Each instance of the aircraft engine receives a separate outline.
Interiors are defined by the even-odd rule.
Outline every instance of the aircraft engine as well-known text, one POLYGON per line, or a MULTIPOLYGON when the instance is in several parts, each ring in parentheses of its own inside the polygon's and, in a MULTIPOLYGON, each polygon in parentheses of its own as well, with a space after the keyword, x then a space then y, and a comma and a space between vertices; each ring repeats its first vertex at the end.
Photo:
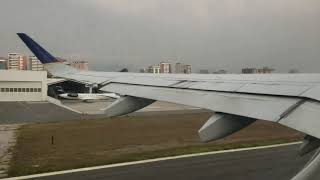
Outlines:
POLYGON ((124 115, 134 112, 147 106, 155 102, 155 100, 153 100, 142 98, 135 97, 129 96, 123 96, 104 109, 104 113, 108 115, 110 117, 112 117, 124 115))
POLYGON ((206 142, 215 140, 223 138, 248 126, 257 120, 255 119, 254 119, 246 117, 233 115, 229 114, 219 113, 215 113, 201 128, 198 132, 200 137, 201 141, 206 142))

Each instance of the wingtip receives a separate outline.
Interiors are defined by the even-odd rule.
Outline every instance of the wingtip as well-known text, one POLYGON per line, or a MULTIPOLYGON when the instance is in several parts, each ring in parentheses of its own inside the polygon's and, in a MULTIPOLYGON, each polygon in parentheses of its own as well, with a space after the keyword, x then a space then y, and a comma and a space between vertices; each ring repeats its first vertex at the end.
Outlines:
POLYGON ((58 60, 43 48, 36 42, 30 37, 27 34, 23 33, 17 33, 18 36, 26 45, 40 61, 44 64, 49 63, 58 62, 58 60))
POLYGON ((15 34, 19 35, 17 36, 25 35, 27 34, 19 32, 15 34))

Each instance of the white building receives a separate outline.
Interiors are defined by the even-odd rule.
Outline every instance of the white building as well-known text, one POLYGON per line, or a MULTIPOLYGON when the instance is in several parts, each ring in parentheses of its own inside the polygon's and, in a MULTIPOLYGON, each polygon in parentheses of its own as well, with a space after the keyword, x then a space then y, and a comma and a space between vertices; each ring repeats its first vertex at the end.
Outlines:
POLYGON ((150 66, 147 71, 149 72, 147 73, 159 74, 160 72, 160 66, 158 65, 153 65, 155 66, 150 66))
POLYGON ((23 62, 23 56, 21 54, 17 53, 9 53, 8 56, 8 69, 11 69, 18 70, 22 69, 23 65, 22 66, 23 62))
POLYGON ((30 69, 33 71, 42 71, 44 70, 44 66, 43 65, 38 59, 36 56, 29 56, 30 69))
POLYGON ((20 71, 4 70, 0 70, 0 101, 6 101, 4 102, 11 101, 9 102, 16 101, 45 101, 47 98, 47 71, 20 71))

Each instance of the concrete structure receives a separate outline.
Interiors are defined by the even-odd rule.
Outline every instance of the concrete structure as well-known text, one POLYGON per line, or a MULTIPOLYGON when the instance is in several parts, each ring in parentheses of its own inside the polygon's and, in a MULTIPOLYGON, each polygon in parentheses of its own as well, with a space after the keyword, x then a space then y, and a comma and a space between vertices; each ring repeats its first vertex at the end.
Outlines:
POLYGON ((172 64, 168 62, 161 62, 160 65, 160 73, 166 73, 164 74, 172 73, 172 64))
POLYGON ((29 56, 29 62, 30 66, 31 67, 27 68, 33 71, 42 71, 44 70, 44 66, 43 65, 38 59, 36 56, 29 56))
POLYGON ((81 71, 88 71, 88 62, 84 61, 75 61, 71 63, 71 66, 81 71))
POLYGON ((0 70, 0 102, 25 101, 47 101, 47 72, 45 71, 38 72, 28 71, 20 71, 4 70, 0 70))

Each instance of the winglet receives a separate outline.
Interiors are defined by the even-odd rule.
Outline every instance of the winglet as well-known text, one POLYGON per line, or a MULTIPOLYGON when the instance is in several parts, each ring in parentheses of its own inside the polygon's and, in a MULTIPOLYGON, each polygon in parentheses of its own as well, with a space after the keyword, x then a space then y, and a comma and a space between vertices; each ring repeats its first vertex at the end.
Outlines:
POLYGON ((17 34, 20 38, 33 53, 43 64, 50 63, 59 62, 58 60, 43 48, 26 34, 24 33, 17 33, 17 34))

